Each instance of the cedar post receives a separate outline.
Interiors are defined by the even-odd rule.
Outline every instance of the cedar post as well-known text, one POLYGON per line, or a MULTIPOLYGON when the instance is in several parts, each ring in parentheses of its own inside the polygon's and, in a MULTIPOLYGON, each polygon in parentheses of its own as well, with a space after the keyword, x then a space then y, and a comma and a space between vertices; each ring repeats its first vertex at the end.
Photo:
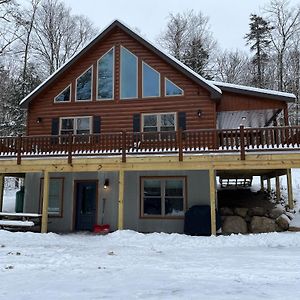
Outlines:
POLYGON ((240 127, 240 152, 241 160, 245 160, 245 148, 244 133, 244 127, 242 124, 240 127))
POLYGON ((41 233, 47 233, 48 229, 48 212, 49 194, 49 173, 48 171, 44 171, 44 177, 43 190, 42 209, 41 231, 41 233))
POLYGON ((18 135, 17 142, 17 164, 20 165, 21 163, 21 149, 22 139, 22 135, 18 135))
POLYGON ((279 202, 281 197, 280 192, 280 185, 279 176, 276 176, 276 200, 278 204, 279 202))
POLYGON ((122 162, 125 163, 126 161, 126 131, 122 131, 122 162))
POLYGON ((215 171, 212 169, 210 169, 209 172, 210 191, 210 201, 211 219, 211 235, 216 235, 216 186, 215 179, 216 181, 215 175, 215 171))
POLYGON ((120 170, 119 173, 119 190, 118 209, 118 230, 122 230, 124 227, 124 170, 120 170))
POLYGON ((70 164, 72 164, 72 145, 73 141, 72 137, 72 133, 69 133, 68 140, 68 164, 72 165, 70 164))
POLYGON ((4 186, 4 174, 0 174, 0 212, 2 211, 3 207, 3 202, 4 186))
POLYGON ((264 183, 263 176, 260 176, 260 183, 261 187, 260 191, 263 192, 264 190, 264 183))
POLYGON ((293 197, 292 182, 292 178, 291 169, 287 169, 287 179, 288 195, 288 205, 290 209, 293 209, 294 207, 293 197))
POLYGON ((179 159, 179 161, 183 161, 183 150, 182 135, 182 128, 179 128, 177 132, 178 138, 177 137, 178 143, 179 159))

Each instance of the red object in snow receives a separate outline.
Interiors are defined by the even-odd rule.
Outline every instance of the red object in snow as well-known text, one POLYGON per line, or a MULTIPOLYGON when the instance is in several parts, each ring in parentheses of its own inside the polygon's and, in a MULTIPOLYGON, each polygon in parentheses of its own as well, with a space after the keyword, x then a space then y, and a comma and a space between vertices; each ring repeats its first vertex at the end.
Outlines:
POLYGON ((99 234, 108 234, 110 230, 110 226, 109 224, 105 224, 101 225, 95 224, 93 227, 93 232, 99 234))

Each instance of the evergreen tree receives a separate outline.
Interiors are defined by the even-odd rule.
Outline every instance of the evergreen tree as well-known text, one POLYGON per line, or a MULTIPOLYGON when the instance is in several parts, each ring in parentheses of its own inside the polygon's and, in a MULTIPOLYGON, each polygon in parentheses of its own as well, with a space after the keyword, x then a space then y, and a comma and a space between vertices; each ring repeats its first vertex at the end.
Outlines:
POLYGON ((265 83, 264 72, 264 66, 268 61, 268 49, 271 42, 270 37, 270 33, 272 29, 267 21, 266 21, 261 17, 251 13, 250 18, 250 33, 246 34, 245 38, 247 42, 247 45, 250 45, 250 50, 255 52, 254 56, 252 60, 252 64, 256 67, 257 73, 254 75, 253 82, 254 85, 260 87, 264 87, 265 83))

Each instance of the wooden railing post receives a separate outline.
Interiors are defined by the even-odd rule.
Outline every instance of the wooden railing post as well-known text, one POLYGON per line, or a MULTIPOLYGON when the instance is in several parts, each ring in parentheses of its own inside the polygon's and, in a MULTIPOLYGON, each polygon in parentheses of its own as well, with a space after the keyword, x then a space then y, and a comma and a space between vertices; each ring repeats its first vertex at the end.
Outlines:
POLYGON ((17 164, 20 165, 21 163, 21 151, 22 139, 22 135, 19 134, 17 140, 17 150, 16 148, 17 152, 17 164))
POLYGON ((242 124, 240 127, 240 154, 241 160, 245 160, 245 148, 244 133, 244 127, 242 124))
POLYGON ((123 130, 122 133, 122 162, 125 163, 126 161, 126 131, 123 130))
POLYGON ((182 128, 179 128, 177 132, 178 149, 179 155, 179 161, 183 161, 183 148, 182 135, 183 133, 182 128))
POLYGON ((69 133, 68 140, 68 164, 70 164, 71 166, 72 162, 72 144, 73 142, 72 133, 69 133))

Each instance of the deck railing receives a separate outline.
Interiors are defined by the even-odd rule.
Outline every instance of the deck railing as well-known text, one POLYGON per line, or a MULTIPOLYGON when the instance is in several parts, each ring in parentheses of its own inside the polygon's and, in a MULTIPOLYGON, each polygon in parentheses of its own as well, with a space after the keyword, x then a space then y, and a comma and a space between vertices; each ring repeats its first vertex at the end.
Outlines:
POLYGON ((215 129, 156 132, 144 132, 134 133, 125 131, 121 132, 97 134, 46 136, 29 136, 7 137, 0 137, 0 158, 15 157, 19 165, 22 158, 30 157, 63 156, 67 157, 69 163, 72 163, 72 158, 78 156, 88 156, 105 155, 107 156, 118 155, 122 156, 122 161, 125 162, 128 155, 138 155, 143 154, 160 155, 169 153, 178 154, 180 162, 184 154, 195 153, 228 152, 233 152, 240 153, 242 161, 245 157, 246 153, 256 151, 285 151, 300 150, 300 126, 286 127, 246 128, 242 126, 238 129, 229 129, 221 130, 215 129))

